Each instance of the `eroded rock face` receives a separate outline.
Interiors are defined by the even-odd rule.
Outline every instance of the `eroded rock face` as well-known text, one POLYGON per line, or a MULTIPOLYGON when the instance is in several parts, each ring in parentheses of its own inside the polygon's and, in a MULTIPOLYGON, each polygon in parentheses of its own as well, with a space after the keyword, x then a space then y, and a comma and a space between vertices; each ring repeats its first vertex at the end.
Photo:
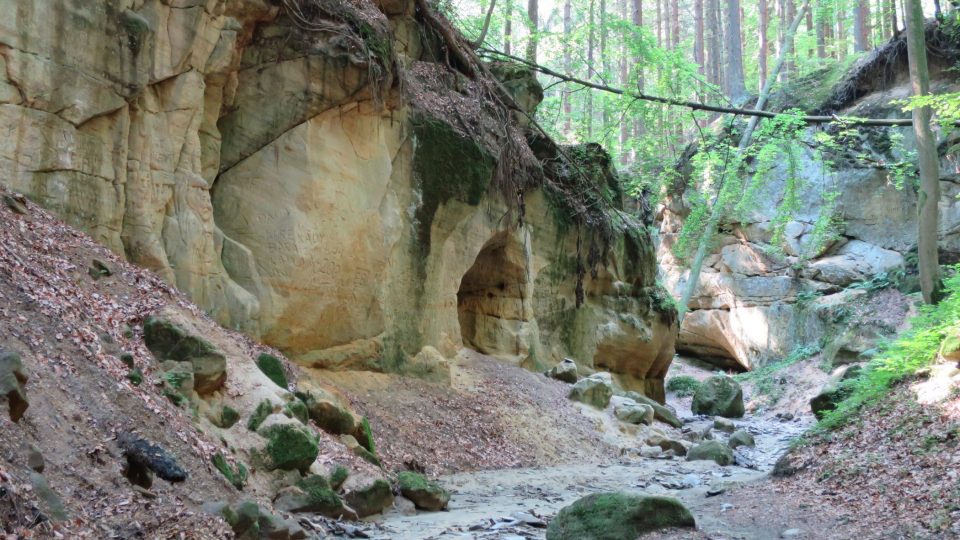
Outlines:
MULTIPOLYGON (((843 342, 828 343, 823 347, 834 364, 863 360, 858 355, 875 347, 881 337, 870 328, 849 329, 835 317, 837 308, 854 300, 850 285, 903 271, 916 248, 916 192, 908 186, 898 189, 893 174, 873 164, 900 161, 914 146, 911 128, 872 128, 845 142, 841 154, 828 156, 835 164, 833 172, 825 174, 812 148, 797 148, 796 175, 802 185, 796 207, 783 229, 783 242, 774 242, 776 210, 785 198, 790 166, 785 160, 775 166, 756 195, 757 206, 723 227, 723 233, 716 238, 717 248, 706 260, 678 338, 677 351, 711 361, 725 368, 750 369, 787 356, 799 347, 824 345, 818 342, 823 335, 835 335, 843 342), (832 214, 837 225, 836 237, 826 238, 817 229, 817 223, 832 214), (822 195, 835 192, 838 196, 832 203, 822 195), (902 149, 893 141, 902 135, 902 149), (851 339, 848 330, 859 334, 851 339), (865 161, 857 156, 873 156, 865 161)), ((940 239, 941 261, 955 261, 960 253, 960 216, 953 201, 959 192, 955 134, 941 133, 941 170, 940 239)), ((677 297, 686 285, 687 267, 671 252, 690 209, 690 192, 673 192, 658 213, 662 240, 657 250, 667 285, 677 297)), ((891 101, 909 96, 909 88, 901 84, 872 90, 837 114, 895 118, 903 113, 891 101)), ((937 91, 954 92, 960 89, 960 79, 944 70, 944 59, 930 56, 937 91)), ((898 64, 889 68, 906 72, 906 65, 898 64)), ((803 136, 812 139, 813 130, 803 136)))
MULTIPOLYGON (((170 3, 164 0, 122 0, 103 5, 75 0, 17 4, 0 25, 0 117, 10 133, 0 141, 0 178, 134 262, 150 268, 181 289, 221 323, 258 337, 306 365, 331 369, 403 369, 414 357, 419 370, 448 381, 446 363, 463 345, 539 371, 569 356, 585 369, 611 371, 620 387, 663 400, 662 380, 671 359, 676 332, 675 313, 658 284, 652 240, 640 222, 615 232, 578 280, 577 231, 557 218, 556 206, 539 188, 524 191, 522 209, 493 182, 501 156, 429 109, 408 101, 395 83, 394 58, 414 74, 447 67, 430 56, 436 48, 418 29, 411 0, 359 5, 365 25, 360 46, 351 32, 310 34, 295 28, 273 1, 249 0, 170 3)), ((531 72, 502 64, 494 67, 522 107, 532 113, 543 94, 531 72)), ((584 147, 593 181, 617 187, 610 160, 599 147, 584 147)), ((452 75, 450 86, 428 91, 456 93, 465 82, 452 75)))

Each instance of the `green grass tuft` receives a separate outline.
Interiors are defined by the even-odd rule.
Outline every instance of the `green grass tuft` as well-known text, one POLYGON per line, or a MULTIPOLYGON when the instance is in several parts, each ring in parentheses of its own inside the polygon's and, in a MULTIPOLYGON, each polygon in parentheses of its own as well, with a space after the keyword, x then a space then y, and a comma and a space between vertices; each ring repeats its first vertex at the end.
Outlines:
POLYGON ((667 391, 674 392, 677 396, 682 397, 690 396, 694 395, 701 385, 701 382, 693 377, 684 375, 680 375, 673 377, 667 381, 666 388, 667 391))

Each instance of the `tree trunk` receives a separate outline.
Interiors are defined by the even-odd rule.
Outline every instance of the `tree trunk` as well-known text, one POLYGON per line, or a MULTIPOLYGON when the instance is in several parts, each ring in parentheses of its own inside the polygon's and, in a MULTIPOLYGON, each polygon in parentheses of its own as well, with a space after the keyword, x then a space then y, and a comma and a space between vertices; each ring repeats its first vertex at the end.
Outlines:
MULTIPOLYGON (((813 9, 808 9, 805 17, 806 25, 806 31, 808 34, 815 33, 815 25, 813 15, 813 9)), ((807 52, 807 57, 809 58, 813 56, 814 52, 814 47, 808 47, 807 52)))
MULTIPOLYGON (((631 21, 639 30, 643 25, 643 9, 642 0, 632 0, 631 21)), ((643 63, 638 63, 635 68, 637 72, 637 88, 642 94, 645 86, 644 67, 643 63)), ((644 134, 644 126, 639 118, 635 118, 633 124, 633 136, 639 138, 644 134)))
POLYGON ((857 52, 864 52, 870 49, 870 7, 869 0, 857 0, 854 21, 855 45, 854 50, 857 52))
POLYGON ((672 31, 671 30, 673 44, 672 45, 673 49, 679 48, 680 42, 680 29, 679 6, 679 0, 671 0, 671 8, 672 31))
POLYGON ((706 76, 706 65, 704 37, 704 5, 703 0, 694 0, 694 21, 695 25, 694 48, 694 59, 699 68, 698 70, 701 76, 706 76))
POLYGON ((887 10, 891 26, 890 27, 890 32, 889 37, 895 37, 898 31, 899 31, 897 13, 896 0, 890 0, 887 4, 887 10))
MULTIPOLYGON (((587 62, 585 68, 587 80, 593 80, 593 75, 595 72, 594 60, 595 34, 595 12, 595 4, 594 0, 590 0, 589 4, 588 23, 588 39, 587 62)), ((586 101, 584 113, 584 120, 586 135, 589 141, 592 137, 592 129, 594 109, 593 108, 593 92, 587 92, 585 98, 586 101)))
MULTIPOLYGON (((563 10, 563 66, 565 74, 569 76, 572 75, 571 64, 571 46, 569 42, 571 37, 572 27, 572 11, 571 0, 565 0, 563 10)), ((564 120, 563 127, 563 134, 565 138, 569 138, 572 132, 571 119, 572 114, 571 97, 571 93, 565 85, 561 95, 563 115, 564 120)))
POLYGON ((845 57, 848 44, 846 37, 846 28, 844 22, 844 11, 837 9, 835 12, 837 20, 837 32, 835 38, 835 52, 837 60, 843 60, 845 57))
POLYGON ((507 54, 512 54, 511 50, 512 30, 512 13, 513 9, 512 0, 506 0, 506 8, 504 27, 504 49, 507 54))
MULTIPOLYGON (((629 123, 625 121, 620 121, 620 163, 624 165, 629 164, 629 140, 630 136, 629 123)), ((620 65, 620 79, 622 88, 630 88, 628 62, 629 50, 625 42, 623 44, 620 65)), ((621 18, 627 20, 628 4, 629 0, 620 0, 621 18)))
MULTIPOLYGON (((795 63, 793 59, 794 52, 793 51, 795 44, 795 31, 789 34, 790 43, 787 49, 791 51, 787 56, 781 71, 784 81, 788 80, 795 70, 795 63)), ((796 16, 797 12, 797 8, 794 0, 786 0, 785 5, 785 22, 792 21, 796 16)), ((788 32, 784 34, 786 38, 788 32)))
POLYGON ((727 58, 726 69, 727 93, 733 102, 739 104, 746 98, 747 94, 744 82, 743 65, 743 58, 741 44, 740 19, 740 0, 726 0, 726 42, 727 58))
MULTIPOLYGON (((940 198, 939 175, 939 163, 936 139, 930 127, 931 111, 929 107, 919 107, 912 111, 913 126, 917 142, 920 182, 918 197, 918 262, 921 291, 924 301, 929 304, 939 302, 941 285, 938 255, 938 205, 940 198)), ((905 13, 909 70, 913 96, 929 95, 929 74, 927 60, 924 21, 920 0, 908 0, 905 13)))
POLYGON ((656 31, 657 47, 663 47, 663 20, 662 5, 664 0, 656 0, 656 31))
MULTIPOLYGON (((601 60, 602 80, 606 81, 611 74, 609 54, 607 48, 608 43, 607 16, 607 0, 599 0, 599 16, 600 32, 599 53, 601 60)), ((601 123, 605 133, 611 121, 608 106, 605 98, 602 103, 601 123)), ((604 140, 604 145, 608 142, 604 140)))
POLYGON ((759 70, 758 85, 761 90, 767 78, 768 35, 769 17, 768 5, 768 0, 759 0, 759 19, 758 36, 759 40, 758 51, 759 70))
POLYGON ((539 25, 538 18, 538 0, 528 0, 528 25, 529 35, 527 44, 526 55, 527 60, 534 63, 537 63, 537 52, 539 25))

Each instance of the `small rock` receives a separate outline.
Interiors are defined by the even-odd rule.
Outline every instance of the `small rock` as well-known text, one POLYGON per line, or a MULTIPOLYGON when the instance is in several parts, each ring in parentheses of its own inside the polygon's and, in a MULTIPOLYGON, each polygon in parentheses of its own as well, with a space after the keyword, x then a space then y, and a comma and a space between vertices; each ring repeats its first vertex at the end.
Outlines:
POLYGON ((431 511, 438 511, 446 508, 450 498, 450 494, 434 482, 429 481, 421 474, 410 471, 404 471, 397 474, 397 480, 401 494, 411 500, 418 508, 431 511))
POLYGON ((88 273, 95 281, 103 277, 110 277, 113 273, 112 269, 104 262, 100 259, 95 258, 91 261, 91 265, 88 270, 88 273))
POLYGON ((792 529, 787 529, 781 533, 781 538, 797 538, 803 536, 803 530, 794 528, 792 529))
POLYGON ((719 431, 727 433, 733 433, 736 429, 735 424, 730 420, 726 418, 717 416, 714 420, 713 428, 719 431))
POLYGON ((629 391, 624 394, 625 397, 632 399, 637 403, 651 406, 654 410, 654 418, 675 428, 680 428, 683 424, 676 415, 676 411, 671 407, 660 403, 635 391, 629 391))
POLYGON ((640 453, 641 457, 650 458, 655 458, 660 456, 663 450, 658 446, 649 446, 645 445, 640 448, 640 453))
POLYGON ((575 361, 569 358, 564 358, 563 360, 548 370, 545 374, 547 376, 560 381, 572 384, 576 383, 578 379, 578 369, 575 361))
POLYGON ((649 425, 653 423, 654 417, 654 409, 648 405, 642 404, 637 404, 631 400, 619 405, 614 408, 614 415, 621 421, 632 424, 642 424, 649 425))
POLYGON ((525 525, 537 528, 546 528, 548 523, 528 512, 516 512, 511 515, 512 519, 525 525))
POLYGON ((195 389, 201 395, 208 394, 221 388, 226 379, 226 356, 203 338, 188 334, 185 330, 169 321, 151 315, 144 320, 144 342, 148 349, 161 361, 172 360, 179 362, 188 362, 192 365, 195 389))
POLYGON ((14 193, 12 193, 3 195, 3 200, 6 206, 12 210, 15 213, 22 215, 27 215, 29 212, 26 203, 26 199, 23 195, 14 193))
POLYGON ((15 423, 19 422, 29 405, 24 387, 29 379, 18 353, 6 351, 0 348, 0 401, 6 401, 10 419, 15 423))
POLYGON ((719 441, 706 441, 692 447, 686 455, 688 461, 703 460, 711 460, 722 466, 730 465, 734 463, 734 458, 730 448, 719 441))
POLYGON ((415 504, 412 501, 402 496, 396 496, 394 500, 394 507, 400 515, 409 516, 413 516, 417 513, 415 504))
POLYGON ((717 496, 726 492, 726 488, 719 486, 712 486, 706 491, 706 496, 709 497, 717 496))
POLYGON ((743 445, 751 448, 755 447, 755 441, 753 436, 745 430, 737 430, 730 435, 728 442, 728 446, 733 449, 743 445))
POLYGON ((612 378, 610 374, 605 372, 600 372, 592 375, 577 382, 571 389, 568 397, 572 400, 587 404, 599 409, 603 409, 607 407, 613 394, 613 389, 612 378))
POLYGON ((34 445, 29 445, 27 461, 29 467, 37 473, 43 473, 45 466, 45 461, 43 456, 39 449, 34 445))

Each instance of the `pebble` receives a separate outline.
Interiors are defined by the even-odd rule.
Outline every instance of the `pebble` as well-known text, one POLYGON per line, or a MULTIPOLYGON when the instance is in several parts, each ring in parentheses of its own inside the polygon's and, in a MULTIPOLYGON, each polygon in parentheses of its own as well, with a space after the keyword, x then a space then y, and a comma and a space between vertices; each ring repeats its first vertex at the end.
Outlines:
POLYGON ((797 538, 803 536, 803 531, 800 529, 793 528, 795 529, 790 529, 786 530, 781 533, 781 538, 797 538))

